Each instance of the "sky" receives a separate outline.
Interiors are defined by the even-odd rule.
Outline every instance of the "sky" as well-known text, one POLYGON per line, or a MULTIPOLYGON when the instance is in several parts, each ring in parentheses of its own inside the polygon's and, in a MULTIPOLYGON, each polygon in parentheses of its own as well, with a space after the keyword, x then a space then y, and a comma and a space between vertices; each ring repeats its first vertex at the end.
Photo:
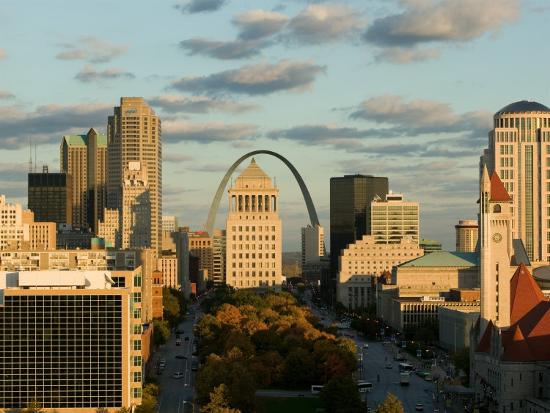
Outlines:
MULTIPOLYGON (((105 132, 107 118, 122 96, 143 96, 162 118, 164 214, 178 216, 180 224, 201 230, 218 184, 231 164, 245 153, 258 149, 275 150, 294 164, 308 186, 322 224, 329 233, 329 177, 358 173, 389 177, 390 189, 421 205, 421 237, 440 240, 446 249, 454 249, 454 226, 458 220, 476 217, 478 163, 495 112, 510 102, 526 99, 550 105, 550 25, 550 3, 546 0, 385 0, 310 1, 304 0, 137 0, 51 1, 3 0, 0 6, 0 191, 12 202, 26 203, 26 177, 29 167, 29 141, 36 145, 37 168, 47 163, 50 171, 59 171, 59 145, 64 134, 86 132, 91 126, 105 132)), ((299 189, 290 171, 278 160, 262 154, 255 159, 279 186, 284 251, 300 250, 300 228, 308 223, 308 215, 299 189)), ((216 226, 224 227, 227 199, 223 199, 216 226)))

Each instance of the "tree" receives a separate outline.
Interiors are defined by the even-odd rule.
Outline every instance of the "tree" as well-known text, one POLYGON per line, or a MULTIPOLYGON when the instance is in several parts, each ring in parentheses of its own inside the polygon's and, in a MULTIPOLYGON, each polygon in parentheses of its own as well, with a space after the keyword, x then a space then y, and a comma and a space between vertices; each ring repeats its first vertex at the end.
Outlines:
POLYGON ((240 410, 231 408, 229 404, 229 392, 225 384, 221 384, 215 388, 210 394, 210 402, 200 410, 203 412, 206 413, 240 413, 240 410))
POLYGON ((328 413, 359 413, 364 411, 364 410, 358 390, 357 385, 349 375, 345 377, 337 378, 332 379, 326 384, 321 392, 321 398, 328 413))
POLYGON ((117 413, 131 413, 131 409, 126 407, 122 407, 115 412, 117 413))
POLYGON ((400 400, 392 393, 388 393, 386 399, 380 404, 378 406, 375 413, 404 413, 404 409, 402 404, 400 400))
POLYGON ((453 358, 453 362, 456 368, 457 372, 463 371, 465 375, 467 380, 469 379, 470 369, 470 353, 469 348, 464 348, 454 353, 453 358))
POLYGON ((23 411, 23 413, 44 413, 44 411, 40 402, 36 400, 31 400, 27 405, 27 406, 23 411))
POLYGON ((173 295, 171 289, 167 288, 163 288, 163 312, 164 318, 168 320, 172 326, 177 325, 180 315, 180 306, 177 297, 173 295))
POLYGON ((167 342, 170 336, 170 331, 169 326, 167 321, 163 320, 154 320, 153 325, 154 323, 154 329, 153 340, 155 345, 158 346, 163 344, 167 342))

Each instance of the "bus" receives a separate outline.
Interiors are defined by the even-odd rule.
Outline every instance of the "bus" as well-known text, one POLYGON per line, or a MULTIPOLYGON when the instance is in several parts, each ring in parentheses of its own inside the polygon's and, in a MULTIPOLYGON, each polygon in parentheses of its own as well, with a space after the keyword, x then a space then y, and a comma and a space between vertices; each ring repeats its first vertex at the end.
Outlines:
POLYGON ((403 386, 408 386, 410 383, 410 373, 408 372, 401 372, 400 375, 400 385, 403 386))
POLYGON ((312 385, 311 388, 311 393, 314 394, 319 394, 323 388, 325 386, 321 385, 312 385))
POLYGON ((399 371, 402 372, 410 372, 414 370, 413 366, 411 364, 402 362, 403 363, 399 363, 399 371))
POLYGON ((357 384, 358 390, 360 393, 369 392, 371 391, 373 387, 372 383, 363 381, 359 381, 357 384))

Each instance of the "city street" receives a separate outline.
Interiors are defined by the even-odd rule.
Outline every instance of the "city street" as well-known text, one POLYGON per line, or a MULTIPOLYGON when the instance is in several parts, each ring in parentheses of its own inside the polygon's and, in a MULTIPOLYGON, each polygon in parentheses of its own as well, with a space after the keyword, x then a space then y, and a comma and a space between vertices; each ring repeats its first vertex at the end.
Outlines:
POLYGON ((195 317, 198 316, 198 306, 190 308, 191 314, 184 322, 179 325, 178 330, 182 330, 184 333, 180 335, 181 345, 176 347, 176 334, 172 334, 170 340, 158 350, 153 359, 153 374, 156 374, 156 366, 159 360, 163 359, 167 361, 161 376, 157 376, 161 387, 161 392, 158 403, 158 411, 162 413, 192 413, 194 410, 198 412, 198 406, 193 406, 194 383, 196 372, 192 372, 193 348, 194 337, 193 334, 193 328, 195 321, 195 317), (173 375, 177 372, 183 373, 183 378, 174 378, 173 375), (175 355, 184 356, 186 359, 177 359, 175 355), (187 342, 184 337, 190 337, 187 342))

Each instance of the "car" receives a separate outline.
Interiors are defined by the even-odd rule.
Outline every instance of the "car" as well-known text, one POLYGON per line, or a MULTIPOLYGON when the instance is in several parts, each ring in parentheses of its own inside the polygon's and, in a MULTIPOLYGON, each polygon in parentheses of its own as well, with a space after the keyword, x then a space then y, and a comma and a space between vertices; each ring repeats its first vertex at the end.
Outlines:
POLYGON ((417 404, 416 402, 415 409, 417 411, 424 411, 424 407, 423 403, 418 402, 417 404))
POLYGON ((184 339, 185 341, 189 341, 189 337, 187 335, 184 339))
POLYGON ((176 379, 179 379, 184 378, 184 374, 181 372, 175 372, 172 377, 176 379))
POLYGON ((191 371, 195 371, 194 372, 198 371, 198 367, 195 365, 194 364, 191 368, 191 371))
POLYGON ((182 330, 178 329, 176 332, 177 336, 178 335, 184 334, 184 330, 182 330))
POLYGON ((364 343, 363 347, 364 349, 368 349, 369 347, 368 343, 364 343))
POLYGON ((176 355, 175 358, 178 359, 186 360, 187 358, 186 356, 182 355, 176 355))
POLYGON ((392 363, 390 362, 389 362, 385 364, 385 368, 388 369, 392 369, 393 367, 392 363))
POLYGON ((179 340, 176 340, 176 344, 175 342, 176 346, 180 346, 181 344, 181 340, 177 339, 179 340))

